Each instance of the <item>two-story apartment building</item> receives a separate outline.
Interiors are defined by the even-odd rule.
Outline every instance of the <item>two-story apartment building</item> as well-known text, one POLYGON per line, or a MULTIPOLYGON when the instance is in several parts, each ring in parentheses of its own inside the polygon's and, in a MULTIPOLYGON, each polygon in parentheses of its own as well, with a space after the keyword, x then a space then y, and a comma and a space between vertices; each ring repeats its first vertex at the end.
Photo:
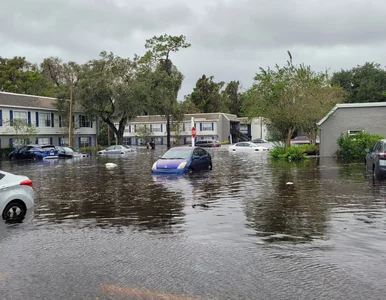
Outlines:
MULTIPOLYGON (((196 141, 201 140, 217 140, 221 142, 226 141, 230 141, 230 136, 232 136, 232 141, 237 143, 243 135, 240 131, 240 121, 236 115, 221 113, 199 113, 195 114, 186 114, 181 122, 177 124, 175 123, 171 125, 172 144, 191 144, 191 118, 194 117, 194 125, 196 129, 196 141)), ((130 145, 137 145, 153 139, 156 144, 162 145, 166 144, 167 125, 165 117, 160 115, 148 115, 144 116, 139 116, 127 124, 124 134, 124 143, 130 145)))
POLYGON ((244 118, 239 118, 240 122, 240 129, 239 129, 243 134, 247 135, 250 140, 259 139, 257 138, 263 139, 267 139, 269 136, 268 128, 264 122, 263 118, 254 118, 250 120, 248 118, 242 117, 244 118))
MULTIPOLYGON (((0 148, 15 147, 26 142, 32 143, 60 145, 68 145, 68 127, 64 126, 65 122, 59 114, 55 106, 56 102, 55 98, 0 92, 0 148)), ((75 105, 73 117, 74 129, 75 127, 73 145, 78 147, 95 146, 97 141, 97 134, 99 131, 97 127, 97 122, 88 119, 82 112, 81 108, 75 105)))

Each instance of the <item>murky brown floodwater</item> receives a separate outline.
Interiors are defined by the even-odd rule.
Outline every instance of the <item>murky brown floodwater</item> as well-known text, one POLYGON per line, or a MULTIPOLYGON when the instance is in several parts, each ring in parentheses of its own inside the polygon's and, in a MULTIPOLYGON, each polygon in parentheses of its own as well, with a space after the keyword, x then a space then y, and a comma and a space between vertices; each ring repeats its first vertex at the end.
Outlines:
POLYGON ((33 220, 20 225, 0 226, 0 283, 1 299, 286 299, 386 299, 386 185, 365 177, 364 164, 338 164, 333 159, 313 160, 298 164, 288 164, 269 161, 266 156, 229 154, 225 148, 211 149, 214 171, 190 177, 152 177, 149 170, 155 160, 164 150, 148 151, 144 149, 124 157, 95 157, 81 160, 52 161, 34 164, 1 162, 1 170, 28 175, 34 182, 36 194, 36 206, 33 220), (105 168, 106 162, 115 162, 119 167, 111 171, 105 168))

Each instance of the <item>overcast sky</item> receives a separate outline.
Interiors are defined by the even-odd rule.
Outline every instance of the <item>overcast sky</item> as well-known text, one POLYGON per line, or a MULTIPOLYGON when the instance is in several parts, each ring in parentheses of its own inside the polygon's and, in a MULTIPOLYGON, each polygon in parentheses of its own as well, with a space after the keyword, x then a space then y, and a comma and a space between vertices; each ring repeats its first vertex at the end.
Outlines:
POLYGON ((65 61, 74 60, 81 63, 96 58, 102 50, 111 51, 120 56, 128 57, 145 52, 144 45, 146 39, 161 34, 179 35, 183 34, 192 45, 190 49, 184 49, 172 55, 172 59, 185 77, 179 99, 183 99, 183 95, 190 93, 201 74, 214 75, 216 81, 240 80, 245 90, 252 84, 254 75, 259 68, 285 63, 287 59, 287 50, 291 51, 295 63, 305 63, 311 65, 316 71, 328 69, 332 71, 349 68, 370 61, 375 61, 384 65, 386 42, 386 0, 180 0, 1 0, 0 19, 0 57, 25 56, 29 61, 39 63, 44 57, 59 56, 65 61))

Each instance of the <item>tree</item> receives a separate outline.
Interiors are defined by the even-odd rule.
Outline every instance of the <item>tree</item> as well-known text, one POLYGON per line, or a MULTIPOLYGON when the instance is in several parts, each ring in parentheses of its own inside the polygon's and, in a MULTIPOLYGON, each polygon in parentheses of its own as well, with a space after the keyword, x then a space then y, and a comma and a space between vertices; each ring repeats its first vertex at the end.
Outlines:
POLYGON ((147 142, 147 138, 153 135, 153 133, 151 132, 149 127, 145 125, 137 125, 136 127, 136 131, 135 136, 141 139, 143 144, 143 142, 147 142), (144 140, 146 141, 143 141, 144 140))
MULTIPOLYGON (((286 147, 290 146, 290 140, 295 130, 301 129, 310 135, 316 132, 316 122, 324 116, 336 103, 340 103, 345 101, 346 94, 342 88, 331 86, 327 73, 319 73, 312 71, 311 67, 303 64, 298 66, 293 64, 291 54, 288 52, 290 58, 286 65, 282 66, 276 65, 274 69, 269 68, 265 69, 261 68, 254 78, 255 82, 251 88, 247 91, 246 98, 244 105, 244 110, 249 118, 258 117, 268 118, 270 126, 281 141, 285 142, 286 147)), ((314 135, 312 140, 315 141, 314 135)))
POLYGON ((57 88, 55 97, 57 98, 57 108, 63 120, 66 120, 63 124, 66 128, 68 123, 68 128, 69 146, 72 147, 73 143, 73 134, 75 130, 73 122, 73 109, 75 102, 74 96, 76 87, 78 83, 79 79, 80 66, 75 62, 71 61, 67 63, 63 63, 61 59, 57 57, 51 57, 46 59, 45 58, 41 65, 43 73, 49 80, 54 83, 57 88))
POLYGON ((336 85, 339 85, 348 92, 348 97, 347 101, 351 103, 376 102, 382 102, 386 101, 386 70, 381 68, 380 64, 367 62, 362 66, 355 67, 350 70, 342 70, 333 74, 331 82, 336 85))
POLYGON ((198 80, 192 92, 189 96, 189 98, 198 110, 204 113, 214 113, 223 111, 227 111, 222 94, 222 89, 225 84, 224 82, 217 82, 219 83, 213 81, 214 76, 207 77, 206 75, 202 75, 198 80))
POLYGON ((114 55, 113 53, 101 52, 100 59, 91 60, 87 64, 83 65, 79 77, 79 82, 77 88, 77 100, 84 108, 86 115, 98 117, 109 126, 112 133, 116 136, 118 144, 122 144, 124 131, 127 122, 144 111, 146 103, 146 84, 141 73, 141 62, 140 57, 135 56, 134 59, 124 58, 114 55), (118 122, 118 129, 113 123, 118 122))
POLYGON ((224 101, 228 109, 227 109, 229 113, 234 114, 238 116, 242 116, 243 112, 242 111, 242 105, 245 97, 244 96, 240 91, 241 85, 239 81, 230 81, 226 86, 224 91, 223 92, 224 101))
POLYGON ((199 109, 197 109, 195 105, 193 103, 191 99, 190 95, 185 95, 184 100, 179 103, 180 107, 181 110, 183 114, 187 114, 200 113, 199 109))
POLYGON ((25 57, 14 57, 9 59, 0 57, 0 91, 43 96, 51 96, 54 92, 54 85, 45 79, 36 65, 32 64, 25 59, 25 57))
POLYGON ((13 120, 7 120, 4 122, 7 126, 6 132, 15 136, 15 138, 13 142, 13 146, 20 147, 30 142, 35 139, 38 132, 36 126, 32 124, 28 124, 27 120, 19 119, 15 119, 13 120))
POLYGON ((182 48, 187 48, 192 45, 186 42, 186 37, 182 35, 178 36, 173 36, 165 34, 160 36, 155 36, 150 39, 146 40, 145 47, 146 49, 150 49, 147 54, 149 58, 155 59, 152 84, 151 83, 152 93, 151 92, 156 110, 166 117, 167 123, 166 129, 167 131, 167 147, 170 148, 171 128, 171 119, 177 104, 177 96, 183 80, 183 76, 173 64, 170 58, 171 52, 177 52, 182 48))

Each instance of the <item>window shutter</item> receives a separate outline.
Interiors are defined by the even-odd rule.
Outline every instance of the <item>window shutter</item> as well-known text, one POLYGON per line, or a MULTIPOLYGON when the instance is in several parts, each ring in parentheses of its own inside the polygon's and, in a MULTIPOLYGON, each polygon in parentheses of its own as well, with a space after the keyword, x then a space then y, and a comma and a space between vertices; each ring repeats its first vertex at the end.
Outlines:
POLYGON ((92 137, 89 137, 89 147, 92 147, 92 137))
POLYGON ((78 117, 79 127, 84 127, 82 126, 86 124, 82 124, 82 117, 84 116, 80 115, 78 117))
POLYGON ((163 125, 162 123, 160 128, 161 132, 163 132, 163 125))
POLYGON ((51 113, 51 127, 54 127, 54 113, 51 113))
POLYGON ((39 114, 37 111, 35 115, 36 115, 36 127, 39 127, 39 114))
POLYGON ((31 125, 31 113, 29 110, 27 114, 28 118, 28 125, 31 125))
POLYGON ((78 147, 81 147, 81 137, 78 137, 78 147))
POLYGON ((62 146, 62 140, 60 136, 58 139, 58 145, 61 146, 62 146))
POLYGON ((0 126, 2 126, 2 111, 0 108, 0 126))
POLYGON ((13 126, 13 110, 11 110, 9 111, 10 117, 10 126, 13 126))
POLYGON ((50 144, 53 145, 53 139, 54 138, 50 137, 50 144))
POLYGON ((62 118, 63 117, 59 116, 59 127, 62 127, 62 118))
POLYGON ((211 123, 212 127, 212 131, 214 131, 214 123, 213 122, 211 123))
POLYGON ((161 137, 161 145, 163 145, 163 137, 161 137))
POLYGON ((35 139, 35 144, 38 144, 38 138, 35 139))
POLYGON ((153 132, 152 125, 151 123, 150 126, 150 132, 153 132))
POLYGON ((12 148, 13 148, 13 138, 9 138, 9 147, 12 148))
POLYGON ((200 131, 202 131, 202 123, 200 123, 200 131))

